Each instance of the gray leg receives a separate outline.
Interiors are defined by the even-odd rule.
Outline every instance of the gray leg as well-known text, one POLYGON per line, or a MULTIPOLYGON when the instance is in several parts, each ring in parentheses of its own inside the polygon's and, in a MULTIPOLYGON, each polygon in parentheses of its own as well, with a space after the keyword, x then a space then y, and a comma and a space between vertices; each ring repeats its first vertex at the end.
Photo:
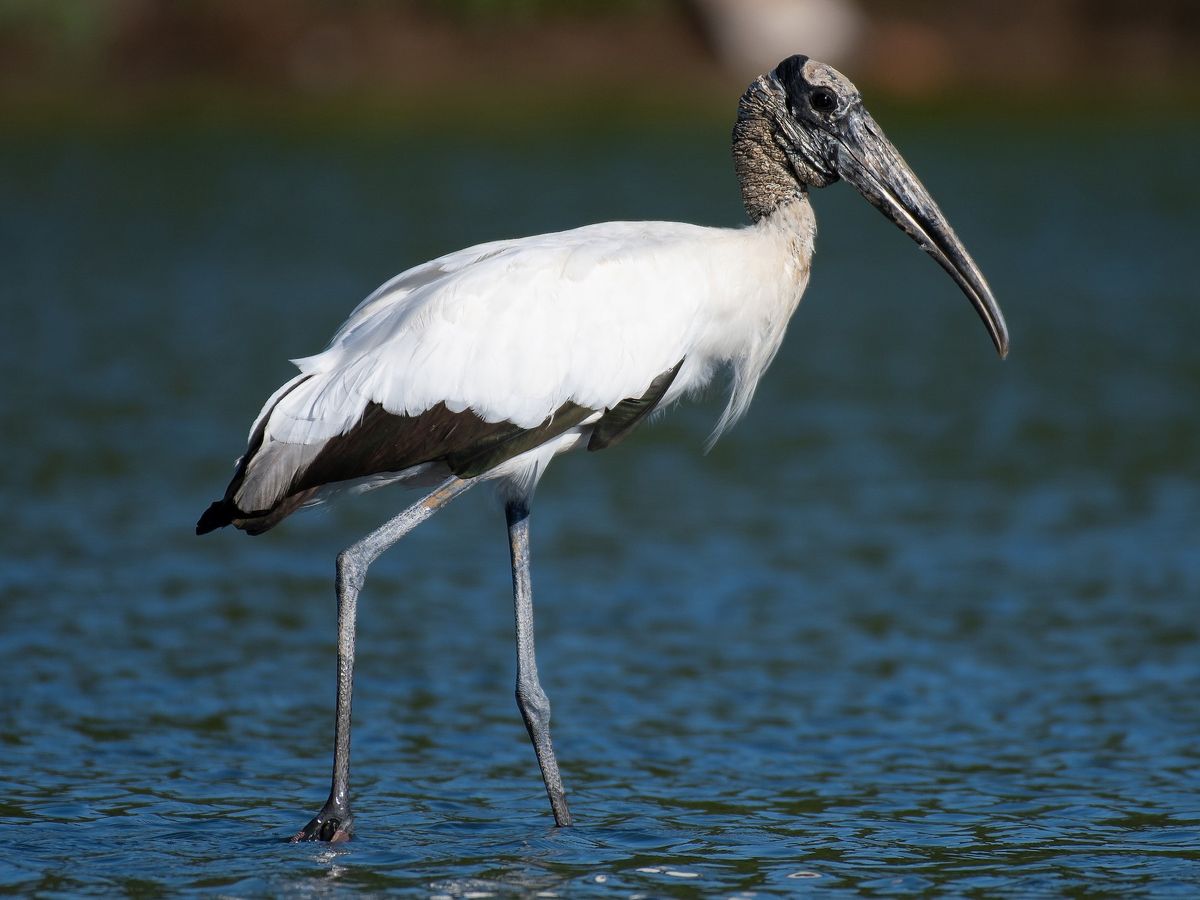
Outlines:
POLYGON ((506 508, 511 554, 514 590, 518 665, 516 687, 516 697, 539 763, 556 824, 561 827, 573 824, 551 741, 549 726, 551 709, 548 699, 539 682, 535 656, 529 546, 529 509, 527 500, 509 501, 506 508))
POLYGON ((355 649, 356 602, 369 566, 377 557, 454 498, 472 486, 475 481, 451 478, 421 500, 340 554, 337 559, 336 582, 338 601, 338 647, 334 761, 331 790, 324 807, 291 841, 312 840, 338 842, 348 840, 354 828, 349 799, 349 772, 352 686, 355 649))

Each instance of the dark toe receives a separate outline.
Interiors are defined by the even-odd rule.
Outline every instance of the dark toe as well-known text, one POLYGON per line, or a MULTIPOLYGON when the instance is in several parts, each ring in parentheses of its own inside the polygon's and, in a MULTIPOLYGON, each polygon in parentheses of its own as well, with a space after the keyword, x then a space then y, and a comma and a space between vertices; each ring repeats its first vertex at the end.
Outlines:
POLYGON ((353 829, 353 820, 352 816, 319 815, 312 820, 299 832, 291 838, 289 842, 316 841, 332 843, 341 843, 350 840, 353 829))

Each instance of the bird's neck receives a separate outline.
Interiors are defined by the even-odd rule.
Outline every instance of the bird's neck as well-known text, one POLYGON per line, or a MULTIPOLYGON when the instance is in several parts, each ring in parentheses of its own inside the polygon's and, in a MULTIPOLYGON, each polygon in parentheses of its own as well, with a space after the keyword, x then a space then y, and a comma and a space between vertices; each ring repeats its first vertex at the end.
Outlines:
POLYGON ((798 182, 784 152, 775 139, 770 98, 761 80, 751 85, 739 102, 738 115, 733 131, 732 154, 745 208, 752 220, 758 222, 769 216, 782 205, 805 193, 804 187, 798 182))

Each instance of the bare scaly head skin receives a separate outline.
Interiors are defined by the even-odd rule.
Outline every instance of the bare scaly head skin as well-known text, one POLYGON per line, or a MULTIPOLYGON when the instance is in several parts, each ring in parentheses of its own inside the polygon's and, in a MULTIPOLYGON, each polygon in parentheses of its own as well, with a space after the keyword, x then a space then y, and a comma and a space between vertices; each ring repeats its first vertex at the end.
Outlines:
POLYGON ((772 213, 782 202, 843 178, 905 232, 951 276, 976 309, 1001 357, 1008 353, 1008 334, 1004 319, 985 279, 931 196, 864 107, 857 88, 846 77, 828 65, 797 55, 784 60, 771 72, 758 78, 743 95, 734 132, 734 160, 748 214, 757 221, 772 213))

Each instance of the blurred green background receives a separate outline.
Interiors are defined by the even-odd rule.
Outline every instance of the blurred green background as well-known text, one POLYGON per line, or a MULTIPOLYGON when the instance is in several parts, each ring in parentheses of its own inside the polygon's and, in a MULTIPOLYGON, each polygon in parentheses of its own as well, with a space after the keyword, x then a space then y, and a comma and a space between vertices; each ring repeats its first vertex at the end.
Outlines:
POLYGON ((109 116, 168 111, 230 115, 267 106, 276 114, 321 109, 345 114, 363 105, 453 119, 468 111, 499 122, 579 108, 580 101, 618 93, 626 116, 650 106, 656 115, 718 106, 723 113, 739 84, 796 50, 844 67, 875 97, 929 100, 970 93, 1054 107, 1124 102, 1136 110, 1173 103, 1195 104, 1200 58, 1200 5, 1188 0, 1011 0, 1005 3, 959 0, 548 0, 227 0, 0 0, 0 111, 8 116, 109 116))

